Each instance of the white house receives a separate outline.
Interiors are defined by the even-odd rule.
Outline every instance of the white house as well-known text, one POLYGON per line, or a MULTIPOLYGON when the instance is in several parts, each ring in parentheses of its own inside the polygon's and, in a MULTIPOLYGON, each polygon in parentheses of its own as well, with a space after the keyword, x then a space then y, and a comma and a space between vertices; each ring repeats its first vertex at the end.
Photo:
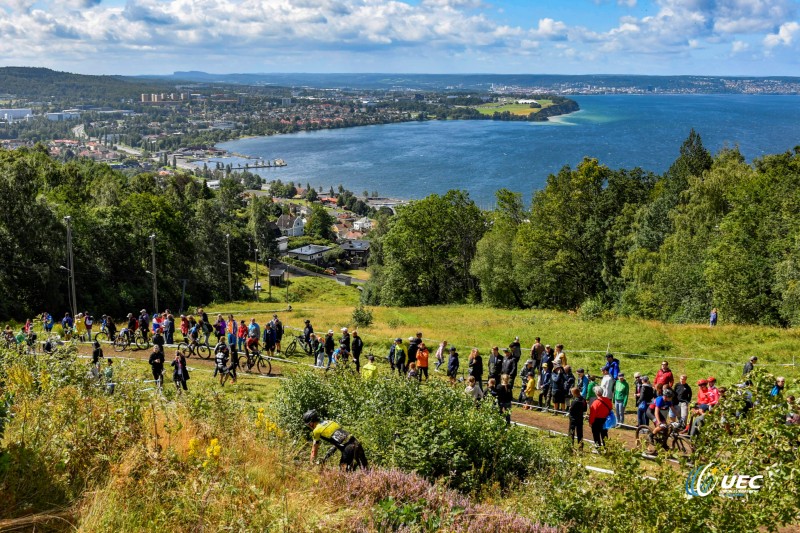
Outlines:
POLYGON ((363 217, 353 222, 353 230, 363 232, 370 230, 372 227, 372 221, 367 217, 363 217))
POLYGON ((276 223, 283 236, 292 237, 296 237, 304 235, 304 229, 305 221, 303 218, 290 215, 281 215, 278 219, 276 223))

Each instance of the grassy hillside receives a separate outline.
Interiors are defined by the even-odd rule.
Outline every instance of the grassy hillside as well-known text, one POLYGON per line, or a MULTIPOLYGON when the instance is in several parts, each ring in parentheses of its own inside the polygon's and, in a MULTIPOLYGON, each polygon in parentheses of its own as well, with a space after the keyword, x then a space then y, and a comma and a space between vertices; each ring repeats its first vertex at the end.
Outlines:
MULTIPOLYGON (((630 375, 636 371, 655 375, 662 358, 668 359, 674 372, 687 372, 691 381, 714 374, 719 379, 720 385, 738 382, 743 364, 753 355, 759 356, 759 364, 773 373, 793 378, 800 377, 797 367, 791 366, 800 350, 800 334, 797 330, 760 326, 720 325, 714 328, 703 325, 684 325, 629 318, 587 321, 572 313, 541 310, 505 310, 476 305, 451 305, 408 308, 371 307, 375 321, 371 326, 360 330, 368 349, 373 349, 377 355, 384 355, 392 339, 398 336, 406 338, 421 330, 430 347, 444 339, 459 349, 464 367, 469 348, 476 345, 485 356, 492 345, 507 346, 516 336, 520 337, 524 349, 529 349, 538 335, 545 344, 564 344, 569 363, 574 367, 583 366, 591 373, 597 373, 605 360, 603 354, 608 349, 620 359, 622 369, 630 375), (580 353, 592 350, 601 353, 580 353)), ((360 294, 358 288, 342 286, 331 280, 307 277, 292 279, 290 290, 291 313, 280 313, 286 326, 301 328, 308 317, 318 332, 333 329, 338 333, 341 327, 351 326, 351 316, 360 294)), ((270 303, 243 302, 207 308, 209 312, 233 313, 238 317, 256 317, 260 322, 271 317, 272 312, 287 307, 284 301, 270 303)), ((282 289, 277 291, 283 299, 285 294, 282 289)))

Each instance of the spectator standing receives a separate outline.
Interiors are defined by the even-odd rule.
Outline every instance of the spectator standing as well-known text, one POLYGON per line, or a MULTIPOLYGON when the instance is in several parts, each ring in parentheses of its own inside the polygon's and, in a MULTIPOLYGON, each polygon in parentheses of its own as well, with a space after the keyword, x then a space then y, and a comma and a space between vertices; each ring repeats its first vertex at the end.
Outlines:
POLYGON ((447 342, 446 340, 442 340, 438 347, 435 355, 437 360, 435 368, 435 372, 439 372, 439 368, 444 364, 444 358, 446 354, 447 342))
POLYGON ((45 311, 42 316, 42 320, 44 331, 49 335, 52 331, 54 321, 52 315, 45 311))
POLYGON ((606 353, 606 363, 605 367, 607 368, 612 379, 616 380, 621 370, 620 365, 620 361, 614 357, 612 353, 606 353))
POLYGON ((573 373, 570 365, 566 365, 564 368, 564 372, 565 382, 564 386, 565 394, 568 401, 571 397, 571 390, 576 384, 576 377, 573 373))
POLYGON ((541 368, 546 364, 550 365, 548 367, 551 372, 553 368, 552 364, 554 357, 553 349, 549 346, 551 345, 546 345, 543 352, 541 360, 541 368))
POLYGON ((745 377, 754 369, 754 365, 756 364, 758 360, 758 356, 752 356, 747 363, 746 362, 743 368, 743 377, 745 377))
POLYGON ((530 352, 530 356, 534 363, 534 368, 537 372, 540 368, 541 360, 542 355, 544 351, 544 347, 540 341, 540 337, 536 337, 535 342, 532 346, 530 352))
POLYGON ((188 391, 186 380, 188 379, 188 371, 186 368, 186 361, 184 357, 180 352, 176 352, 176 355, 171 364, 173 368, 173 380, 179 395, 184 391, 188 391))
MULTIPOLYGON (((459 358, 455 346, 450 346, 449 352, 449 358, 448 362, 447 375, 450 379, 451 384, 455 384, 459 367, 459 358)), ((402 339, 397 339, 400 340, 402 343, 402 339)))
POLYGON ((692 398, 692 390, 687 381, 688 378, 685 374, 680 376, 679 382, 674 389, 674 401, 677 405, 680 424, 681 428, 685 428, 688 420, 689 408, 692 398))
POLYGON ((641 374, 638 372, 634 372, 634 383, 635 389, 634 393, 635 397, 635 405, 638 406, 639 402, 640 393, 642 384, 641 378, 641 374))
MULTIPOLYGON (((510 424, 510 415, 513 398, 512 387, 510 383, 510 376, 507 374, 501 374, 501 383, 497 388, 497 400, 499 409, 501 414, 505 413, 506 424, 510 424)), ((509 351, 509 356, 513 360, 513 356, 509 351)))
POLYGON ((153 345, 161 346, 160 347, 163 353, 164 349, 165 339, 163 332, 163 330, 160 326, 154 333, 152 340, 153 345))
POLYGON ((534 399, 534 394, 537 388, 538 384, 538 373, 534 372, 530 377, 527 382, 524 392, 524 400, 526 404, 525 409, 529 410, 530 409, 534 399))
POLYGON ((148 337, 149 329, 150 317, 145 309, 141 309, 138 319, 139 328, 142 334, 145 341, 147 341, 148 337))
POLYGON ((93 345, 92 360, 93 368, 93 372, 97 372, 97 377, 99 377, 100 367, 100 361, 104 356, 103 351, 99 342, 95 340, 93 345))
POLYGON ((273 356, 276 346, 275 333, 271 322, 268 322, 265 326, 262 336, 263 349, 269 356, 273 356))
POLYGON ((629 385, 625 378, 624 373, 620 373, 615 384, 614 393, 614 407, 618 425, 620 425, 624 423, 625 410, 627 405, 629 394, 629 385))
MULTIPOLYGON (((356 372, 360 372, 360 357, 362 353, 363 349, 363 339, 359 336, 357 331, 353 331, 351 345, 354 364, 355 364, 356 372)), ((426 364, 425 373, 427 379, 427 366, 426 364)))
POLYGON ((717 308, 712 308, 709 319, 710 327, 713 327, 717 325, 718 319, 718 313, 717 308))
POLYGON ((175 322, 174 318, 172 314, 167 314, 166 318, 163 325, 164 329, 165 337, 166 344, 170 345, 174 344, 175 322))
POLYGON ((392 348, 393 349, 390 355, 394 364, 393 367, 398 370, 399 375, 403 376, 406 371, 406 352, 404 347, 402 338, 399 337, 395 339, 395 343, 392 348))
POLYGON ((542 373, 540 374, 539 387, 540 392, 538 400, 539 407, 545 407, 550 408, 551 404, 551 380, 552 374, 549 367, 550 363, 542 363, 542 373))
POLYGON ((569 408, 568 417, 569 415, 569 433, 574 447, 576 437, 580 448, 583 449, 583 433, 584 415, 587 410, 587 401, 581 396, 580 391, 577 387, 572 387, 570 391, 572 398, 569 408))
POLYGON ((87 341, 92 341, 92 333, 94 318, 87 312, 84 313, 84 325, 87 335, 87 341))
POLYGON ((661 367, 658 371, 656 375, 654 385, 656 386, 661 385, 672 388, 674 384, 674 376, 666 360, 661 363, 661 367))
POLYGON ((154 380, 156 384, 156 388, 160 391, 162 390, 163 379, 164 359, 164 355, 160 346, 155 345, 152 353, 149 358, 149 362, 154 380))
POLYGON ((313 332, 314 334, 314 330, 309 319, 304 320, 304 326, 303 335, 305 339, 306 343, 310 343, 310 337, 313 332))
POLYGON ((229 315, 226 325, 226 332, 227 344, 234 349, 236 348, 237 344, 238 327, 238 323, 233 315, 229 315))
POLYGON ((181 317, 180 329, 185 341, 187 340, 188 334, 190 327, 189 321, 186 315, 181 315, 180 319, 181 317))
POLYGON ((417 370, 420 382, 422 378, 423 373, 427 382, 429 379, 429 375, 428 371, 429 365, 429 351, 426 346, 424 342, 420 342, 418 350, 416 355, 417 357, 416 363, 417 365, 417 370))
POLYGON ((585 374, 584 368, 578 368, 577 373, 576 385, 579 389, 581 395, 585 401, 588 396, 588 387, 590 380, 585 374))
POLYGON ((615 381, 610 374, 608 366, 605 366, 601 368, 602 377, 600 387, 603 391, 603 397, 604 397, 610 400, 614 393, 615 381))
POLYGON ((482 357, 477 348, 473 348, 469 356, 468 367, 469 365, 469 376, 475 377, 476 386, 483 392, 482 384, 483 368, 483 364, 482 357))
MULTIPOLYGON (((509 375, 509 381, 508 385, 513 391, 513 386, 517 373, 517 362, 514 358, 511 352, 510 348, 503 348, 504 356, 502 366, 502 374, 509 375)), ((501 385, 502 383, 502 375, 501 376, 501 385)))
POLYGON ((639 396, 637 399, 637 419, 638 425, 648 425, 648 420, 646 414, 650 404, 654 399, 656 395, 655 390, 649 382, 649 377, 645 375, 646 376, 641 376, 641 386, 639 396))
POLYGON ((409 366, 411 362, 416 362, 416 355, 419 348, 420 343, 422 342, 421 338, 422 334, 418 333, 416 337, 409 337, 409 343, 407 351, 407 363, 409 366))
POLYGON ((519 362, 521 358, 521 345, 520 341, 519 336, 516 336, 514 340, 509 345, 509 346, 517 364, 519 367, 519 362))
POLYGON ((563 366, 556 366, 551 377, 551 394, 555 411, 564 411, 567 391, 565 387, 566 380, 563 366))
MULTIPOLYGON (((277 314, 273 314, 273 318, 271 322, 275 337, 275 346, 277 353, 281 353, 281 344, 282 338, 284 334, 284 327, 277 314)), ((349 336, 348 334, 347 343, 347 348, 349 352, 349 336)))
POLYGON ((494 346, 491 351, 488 362, 488 378, 490 379, 494 378, 496 383, 499 382, 502 371, 503 357, 500 355, 498 346, 494 346))
POLYGON ((594 441, 598 447, 604 446, 605 439, 608 437, 608 432, 604 427, 607 418, 613 412, 613 408, 611 400, 605 396, 601 388, 596 388, 597 397, 591 404, 589 411, 589 421, 594 441))
POLYGON ((601 388, 597 382, 599 378, 599 376, 588 375, 589 381, 587 385, 587 393, 585 397, 587 401, 587 403, 591 403, 596 397, 596 388, 598 393, 601 389, 601 388))
POLYGON ((561 367, 566 366, 567 362, 566 356, 564 352, 564 347, 561 343, 556 346, 556 352, 555 357, 553 361, 555 367, 561 367))
POLYGON ((245 342, 248 335, 248 329, 246 324, 243 319, 239 324, 237 331, 237 342, 238 350, 241 351, 243 350, 243 346, 245 342))
POLYGON ((524 403, 527 399, 526 393, 529 382, 536 382, 537 374, 534 368, 534 363, 533 359, 528 359, 520 372, 521 382, 521 388, 518 400, 520 403, 524 403))

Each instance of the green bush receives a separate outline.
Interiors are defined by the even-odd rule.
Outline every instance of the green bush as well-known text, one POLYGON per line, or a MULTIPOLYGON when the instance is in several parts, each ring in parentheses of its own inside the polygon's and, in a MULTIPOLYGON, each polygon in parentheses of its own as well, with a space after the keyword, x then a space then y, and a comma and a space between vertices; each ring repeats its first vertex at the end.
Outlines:
POLYGON ((352 317, 352 321, 355 326, 364 328, 370 326, 374 320, 372 312, 361 304, 360 304, 353 310, 352 317))
POLYGON ((585 300, 578 309, 578 316, 583 320, 593 320, 603 318, 606 310, 601 297, 597 296, 585 300))
POLYGON ((274 404, 277 423, 291 435, 308 438, 310 434, 301 418, 306 409, 317 409, 322 418, 335 419, 363 443, 369 460, 373 464, 416 472, 430 480, 442 478, 452 487, 465 492, 475 491, 495 483, 504 486, 522 479, 549 462, 539 437, 515 426, 509 426, 492 403, 484 402, 478 409, 458 385, 455 389, 436 379, 421 385, 415 381, 391 378, 362 381, 358 375, 343 369, 321 376, 317 373, 305 372, 289 377, 283 384, 274 404))

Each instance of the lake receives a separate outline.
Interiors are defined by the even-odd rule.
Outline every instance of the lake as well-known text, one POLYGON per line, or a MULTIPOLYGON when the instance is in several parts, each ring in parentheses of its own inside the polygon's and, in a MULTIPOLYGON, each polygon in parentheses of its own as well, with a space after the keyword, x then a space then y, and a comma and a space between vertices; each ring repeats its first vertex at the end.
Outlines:
MULTIPOLYGON (((800 144, 800 96, 694 95, 615 95, 575 97, 582 110, 544 123, 481 121, 418 122, 328 130, 236 140, 217 145, 226 150, 262 159, 285 159, 288 167, 259 171, 267 180, 278 179, 328 188, 340 184, 359 195, 365 190, 397 198, 417 198, 454 188, 465 189, 482 206, 492 206, 495 191, 503 187, 522 193, 527 203, 533 191, 543 188, 548 175, 567 165, 575 166, 587 155, 612 168, 641 167, 662 174, 678 156, 680 146, 693 127, 701 136, 706 147, 714 153, 725 147, 737 146, 749 161, 765 154, 784 152, 800 144)), ((223 158, 223 163, 240 161, 236 158, 223 158)))

